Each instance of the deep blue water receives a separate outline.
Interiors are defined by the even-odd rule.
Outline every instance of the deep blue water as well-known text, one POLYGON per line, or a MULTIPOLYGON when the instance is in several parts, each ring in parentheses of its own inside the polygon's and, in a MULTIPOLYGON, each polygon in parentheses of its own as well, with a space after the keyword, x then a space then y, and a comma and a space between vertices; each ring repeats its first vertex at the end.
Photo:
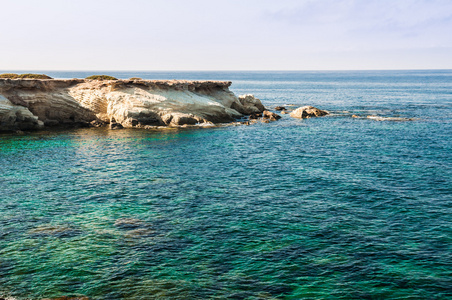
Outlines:
MULTIPOLYGON (((452 71, 254 72, 108 72, 118 78, 141 77, 145 79, 209 79, 234 81, 231 90, 238 94, 253 93, 270 109, 276 105, 313 105, 333 113, 328 117, 300 120, 284 115, 281 121, 244 126, 157 131, 139 130, 76 129, 0 136, 0 295, 24 299, 36 299, 69 295, 85 295, 93 299, 387 299, 451 299, 452 292, 452 71), (378 121, 367 119, 367 115, 408 118, 412 121, 378 121)), ((85 77, 96 72, 44 72, 55 78, 85 77)))

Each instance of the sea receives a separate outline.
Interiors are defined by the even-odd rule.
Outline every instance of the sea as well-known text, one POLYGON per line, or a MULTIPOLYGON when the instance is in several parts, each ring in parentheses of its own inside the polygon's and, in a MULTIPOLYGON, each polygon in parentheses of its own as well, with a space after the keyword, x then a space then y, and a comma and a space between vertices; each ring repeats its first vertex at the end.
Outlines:
MULTIPOLYGON (((311 105, 331 112, 327 117, 296 119, 284 114, 277 122, 207 128, 184 128, 165 130, 86 128, 42 131, 0 135, 0 299, 34 299, 83 296, 98 299, 452 299, 452 70, 412 70, 405 71, 141 72, 97 72, 121 78, 211 80, 232 80, 231 90, 237 95, 254 94, 270 110, 281 105, 290 108, 311 105)), ((37 71, 56 78, 83 78, 96 72, 37 71)))

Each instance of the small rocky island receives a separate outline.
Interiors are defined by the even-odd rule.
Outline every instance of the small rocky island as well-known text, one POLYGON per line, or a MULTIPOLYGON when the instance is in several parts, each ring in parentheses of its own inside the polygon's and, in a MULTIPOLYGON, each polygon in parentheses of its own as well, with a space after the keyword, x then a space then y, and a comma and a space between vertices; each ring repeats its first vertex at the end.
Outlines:
POLYGON ((232 122, 245 116, 251 116, 250 119, 261 117, 270 120, 280 119, 277 114, 267 111, 260 100, 251 95, 237 96, 228 89, 232 82, 225 81, 150 80, 135 78, 124 80, 108 77, 89 79, 56 79, 37 77, 14 77, 4 78, 0 77, 0 131, 31 130, 59 126, 93 126, 97 127, 109 125, 111 129, 124 128, 152 128, 163 126, 209 125, 232 122))

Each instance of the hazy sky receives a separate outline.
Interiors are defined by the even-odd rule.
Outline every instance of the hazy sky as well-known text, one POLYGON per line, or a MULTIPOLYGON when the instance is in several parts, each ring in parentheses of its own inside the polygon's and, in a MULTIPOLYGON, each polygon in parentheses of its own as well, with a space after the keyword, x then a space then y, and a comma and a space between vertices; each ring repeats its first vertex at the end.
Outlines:
POLYGON ((2 28, 0 32, 0 70, 178 70, 321 70, 374 69, 452 69, 452 0, 225 0, 220 1, 214 0, 72 0, 0 0, 2 28))

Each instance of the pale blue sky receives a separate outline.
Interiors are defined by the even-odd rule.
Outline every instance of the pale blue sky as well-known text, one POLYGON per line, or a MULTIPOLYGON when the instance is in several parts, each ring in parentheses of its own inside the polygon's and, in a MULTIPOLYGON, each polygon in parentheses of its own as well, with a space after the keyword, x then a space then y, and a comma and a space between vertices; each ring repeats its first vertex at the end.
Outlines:
POLYGON ((452 0, 239 0, 184 0, 120 0, 38 0, 0 0, 2 30, 0 32, 0 70, 14 69, 19 70, 257 70, 337 70, 360 69, 452 69, 452 0))

